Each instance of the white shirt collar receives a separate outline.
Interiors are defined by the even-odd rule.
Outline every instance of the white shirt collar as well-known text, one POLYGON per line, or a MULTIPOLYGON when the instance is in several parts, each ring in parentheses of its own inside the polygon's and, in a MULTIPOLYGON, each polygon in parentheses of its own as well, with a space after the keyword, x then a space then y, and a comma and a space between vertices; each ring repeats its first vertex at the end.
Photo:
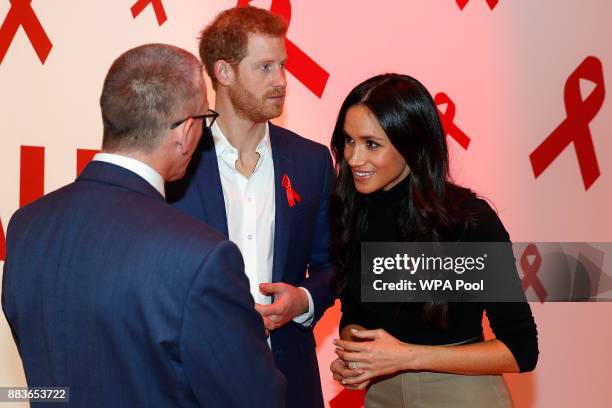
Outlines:
MULTIPOLYGON (((221 156, 225 151, 229 149, 233 149, 232 153, 238 154, 236 148, 232 146, 223 133, 218 124, 218 120, 212 125, 211 129, 217 157, 221 156)), ((264 136, 256 148, 256 152, 260 154, 260 157, 263 157, 265 153, 270 151, 269 124, 270 123, 266 122, 264 132, 264 136)))
POLYGON ((135 173, 147 181, 151 185, 165 198, 165 192, 164 181, 161 175, 150 166, 140 161, 123 155, 107 153, 97 153, 92 160, 110 163, 122 167, 135 173))

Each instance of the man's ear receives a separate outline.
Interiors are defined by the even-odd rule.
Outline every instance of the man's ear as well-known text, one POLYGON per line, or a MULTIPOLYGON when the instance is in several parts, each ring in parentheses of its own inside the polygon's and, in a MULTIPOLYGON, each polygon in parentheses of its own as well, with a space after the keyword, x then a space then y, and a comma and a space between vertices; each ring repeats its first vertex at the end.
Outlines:
POLYGON ((193 150, 193 145, 197 142, 197 138, 195 134, 192 129, 196 121, 192 118, 188 118, 181 126, 176 129, 175 144, 176 148, 179 153, 183 155, 188 154, 193 150))
POLYGON ((234 68, 231 64, 224 60, 219 60, 214 63, 214 74, 216 78, 218 83, 223 86, 229 86, 234 80, 235 73, 234 72, 234 68))

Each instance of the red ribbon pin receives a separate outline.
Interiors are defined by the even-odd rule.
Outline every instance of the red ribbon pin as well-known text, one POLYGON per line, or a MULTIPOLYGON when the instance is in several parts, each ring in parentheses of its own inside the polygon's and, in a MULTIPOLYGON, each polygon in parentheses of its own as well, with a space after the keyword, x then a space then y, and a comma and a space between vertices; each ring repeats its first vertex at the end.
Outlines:
MULTIPOLYGON (((286 38, 286 48, 288 56, 286 67, 299 81, 318 97, 321 98, 330 74, 326 71, 290 40, 286 38)), ((272 0, 270 8, 270 12, 281 16, 290 24, 291 18, 291 4, 289 0, 272 0)), ((252 0, 238 0, 237 7, 247 7, 252 0)))
POLYGON ((520 260, 520 265, 524 274, 522 281, 523 290, 526 291, 529 286, 532 286, 541 303, 543 303, 547 296, 547 292, 537 275, 540 268, 542 259, 538 249, 534 244, 529 244, 525 249, 520 260), (529 256, 533 256, 533 262, 529 263, 529 256))
POLYGON ((40 60, 44 64, 52 48, 52 44, 31 6, 31 0, 10 0, 11 7, 0 29, 0 65, 17 32, 19 26, 22 26, 25 32, 40 60))
POLYGON ((297 199, 297 202, 301 202, 301 198, 299 194, 292 188, 291 182, 288 176, 285 174, 283 176, 281 184, 284 189, 285 187, 287 199, 290 208, 295 206, 295 202, 297 199))
MULTIPOLYGON (((470 0, 456 0, 457 5, 459 6, 460 10, 464 10, 463 9, 470 0)), ((496 6, 498 4, 499 0, 486 0, 486 2, 489 6, 492 11, 496 6)))
POLYGON ((567 146, 573 142, 584 185, 586 191, 599 176, 600 172, 592 139, 589 128, 589 123, 595 116, 603 104, 605 96, 605 91, 602 64, 600 60, 592 56, 588 56, 567 79, 564 89, 564 101, 567 117, 529 156, 534 174, 536 179, 564 150, 567 146), (588 97, 583 100, 580 89, 580 79, 585 79, 593 82, 596 86, 588 97))
POLYGON ((159 25, 160 27, 167 19, 167 17, 161 0, 139 0, 131 7, 131 11, 134 19, 150 4, 152 5, 159 25))
POLYGON ((436 106, 447 104, 446 112, 442 112, 438 107, 438 113, 443 125, 444 130, 446 134, 454 138, 466 151, 470 143, 470 138, 459 128, 453 123, 456 109, 454 102, 448 97, 446 93, 438 93, 433 100, 436 106))

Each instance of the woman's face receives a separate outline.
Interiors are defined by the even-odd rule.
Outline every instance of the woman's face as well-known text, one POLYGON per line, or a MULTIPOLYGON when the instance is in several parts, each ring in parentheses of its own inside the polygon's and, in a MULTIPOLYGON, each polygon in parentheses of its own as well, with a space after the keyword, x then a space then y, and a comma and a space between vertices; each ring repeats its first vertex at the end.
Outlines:
POLYGON ((409 174, 410 170, 405 160, 395 148, 373 114, 364 105, 353 105, 347 112, 344 124, 344 130, 346 137, 344 151, 344 157, 351 169, 356 190, 363 194, 368 194, 382 189, 386 191, 390 189, 401 181, 409 174))

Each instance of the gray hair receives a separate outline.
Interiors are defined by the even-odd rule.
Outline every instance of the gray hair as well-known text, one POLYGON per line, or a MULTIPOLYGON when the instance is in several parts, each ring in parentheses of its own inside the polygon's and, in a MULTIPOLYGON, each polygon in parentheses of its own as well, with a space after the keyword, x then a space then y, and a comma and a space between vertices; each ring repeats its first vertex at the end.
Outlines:
POLYGON ((104 128, 103 141, 103 149, 113 151, 135 151, 150 152, 156 148, 169 130, 171 124, 188 116, 201 114, 203 100, 202 89, 202 65, 194 55, 180 48, 164 44, 148 44, 126 51, 114 61, 107 74, 100 99, 100 103, 104 128))

